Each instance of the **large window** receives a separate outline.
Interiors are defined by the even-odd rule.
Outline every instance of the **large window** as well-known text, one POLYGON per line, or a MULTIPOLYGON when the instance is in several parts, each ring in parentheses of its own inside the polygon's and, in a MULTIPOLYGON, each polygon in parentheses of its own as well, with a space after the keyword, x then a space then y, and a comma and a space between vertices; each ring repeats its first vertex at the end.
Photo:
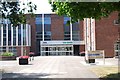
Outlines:
MULTIPOLYGON (((76 23, 72 23, 72 40, 76 40, 74 41, 80 40, 80 33, 79 29, 80 31, 79 27, 79 23, 77 21, 76 23)), ((70 21, 70 18, 65 16, 64 19, 64 40, 70 40, 71 35, 70 37, 71 34, 70 33, 70 24, 67 24, 68 21, 70 21)))
POLYGON ((21 26, 18 26, 18 45, 21 45, 21 26))
POLYGON ((70 26, 71 25, 67 24, 67 20, 68 21, 71 19, 68 17, 64 17, 64 40, 70 40, 70 26))
POLYGON ((79 23, 77 22, 75 23, 73 23, 72 26, 72 40, 78 41, 79 39, 80 41, 80 34, 79 23))
POLYGON ((2 51, 2 47, 0 47, 0 53, 4 52, 2 51))
POLYGON ((16 45, 16 27, 13 27, 13 45, 16 45))
POLYGON ((9 24, 8 27, 8 45, 11 45, 11 24, 9 24))
POLYGON ((45 36, 45 40, 51 40, 51 31, 46 31, 44 35, 45 36))
POLYGON ((45 16, 44 20, 44 24, 51 24, 51 19, 48 15, 47 17, 45 16))
POLYGON ((3 27, 3 44, 5 47, 6 43, 6 24, 4 24, 3 27))
MULTIPOLYGON (((8 47, 9 52, 15 53, 13 54, 16 55, 17 55, 17 51, 16 47, 8 47)), ((0 53, 6 52, 6 49, 8 48, 4 47, 0 47, 0 53)))
POLYGON ((44 39, 47 40, 51 40, 51 18, 49 14, 45 14, 44 17, 44 32, 45 30, 44 35, 44 39))
POLYGON ((0 47, 1 45, 1 26, 0 28, 0 47))
POLYGON ((64 19, 64 24, 67 24, 68 21, 70 21, 70 18, 65 16, 64 19))
POLYGON ((35 22, 37 24, 42 24, 42 15, 36 15, 35 22))
POLYGON ((42 24, 36 24, 36 32, 42 32, 42 24))
POLYGON ((64 32, 64 40, 70 40, 70 32, 64 32))
POLYGON ((36 21, 35 19, 36 23, 36 39, 41 40, 42 40, 42 15, 36 15, 36 21))
POLYGON ((40 53, 40 48, 39 50, 40 46, 40 41, 42 41, 43 35, 43 25, 44 25, 44 35, 44 40, 51 40, 51 19, 50 14, 45 14, 43 18, 41 14, 40 15, 36 15, 36 20, 35 18, 36 26, 36 50, 38 53, 39 55, 40 53), (44 24, 43 23, 42 21, 44 18, 44 24))
POLYGON ((40 14, 41 15, 36 15, 35 23, 36 27, 36 50, 38 53, 36 54, 40 54, 40 50, 39 49, 40 43, 39 43, 42 39, 42 15, 40 14))
POLYGON ((76 40, 80 40, 79 33, 80 35, 79 31, 73 31, 72 36, 73 40, 78 41, 76 40))
POLYGON ((26 25, 24 25, 23 28, 23 45, 26 45, 27 41, 26 43, 26 25))

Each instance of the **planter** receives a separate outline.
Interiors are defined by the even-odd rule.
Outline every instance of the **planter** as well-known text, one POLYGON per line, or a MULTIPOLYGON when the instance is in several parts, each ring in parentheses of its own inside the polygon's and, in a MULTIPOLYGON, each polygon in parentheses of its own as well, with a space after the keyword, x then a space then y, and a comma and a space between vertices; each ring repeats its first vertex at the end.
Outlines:
POLYGON ((88 59, 88 63, 95 63, 95 59, 88 59))
POLYGON ((0 56, 0 60, 16 60, 16 56, 0 56))
POLYGON ((20 56, 19 61, 19 65, 24 65, 28 64, 28 60, 29 56, 20 56))

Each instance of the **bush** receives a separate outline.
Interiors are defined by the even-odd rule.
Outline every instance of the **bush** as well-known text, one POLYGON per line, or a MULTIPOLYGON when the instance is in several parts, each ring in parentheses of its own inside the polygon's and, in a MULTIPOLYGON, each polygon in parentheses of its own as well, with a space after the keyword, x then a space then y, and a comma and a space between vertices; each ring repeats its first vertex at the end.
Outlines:
POLYGON ((14 56, 14 54, 10 52, 5 52, 0 55, 2 56, 14 56))

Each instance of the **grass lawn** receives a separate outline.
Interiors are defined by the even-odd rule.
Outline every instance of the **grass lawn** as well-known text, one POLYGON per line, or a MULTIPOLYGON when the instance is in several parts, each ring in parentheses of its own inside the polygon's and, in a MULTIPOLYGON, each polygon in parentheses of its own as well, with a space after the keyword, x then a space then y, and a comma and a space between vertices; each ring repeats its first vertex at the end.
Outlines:
POLYGON ((116 66, 96 66, 98 67, 94 67, 90 68, 91 71, 95 73, 95 74, 101 78, 118 78, 119 77, 120 79, 120 76, 118 76, 118 67, 116 66))

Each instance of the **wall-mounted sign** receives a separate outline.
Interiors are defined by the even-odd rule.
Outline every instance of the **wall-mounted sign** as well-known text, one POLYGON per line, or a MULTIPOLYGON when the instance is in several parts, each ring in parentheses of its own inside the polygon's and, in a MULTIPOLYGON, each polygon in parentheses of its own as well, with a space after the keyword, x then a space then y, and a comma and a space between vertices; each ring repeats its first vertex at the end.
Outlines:
POLYGON ((63 42, 63 44, 72 44, 74 42, 63 42))

